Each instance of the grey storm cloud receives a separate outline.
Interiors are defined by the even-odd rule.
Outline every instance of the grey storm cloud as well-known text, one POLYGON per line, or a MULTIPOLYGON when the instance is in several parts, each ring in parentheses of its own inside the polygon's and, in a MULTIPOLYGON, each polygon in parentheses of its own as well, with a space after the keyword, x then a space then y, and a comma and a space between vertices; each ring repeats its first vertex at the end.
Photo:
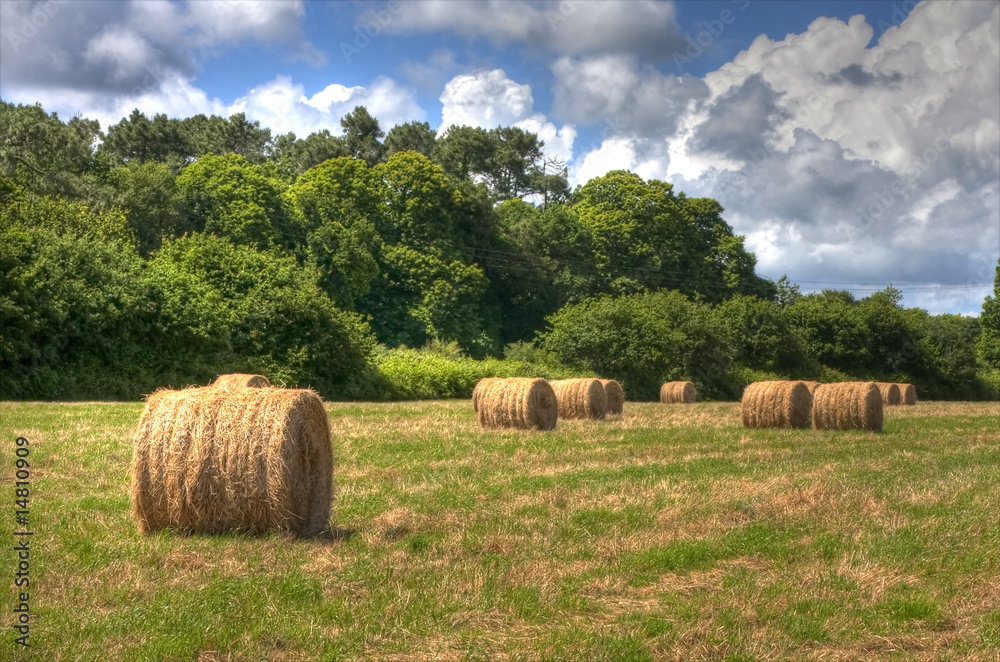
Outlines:
POLYGON ((930 165, 918 166, 909 176, 884 168, 872 161, 854 159, 834 141, 820 139, 808 130, 796 129, 794 143, 787 151, 770 149, 761 144, 751 150, 755 156, 738 171, 712 171, 685 185, 691 192, 711 193, 730 211, 727 215, 738 231, 750 234, 769 226, 776 234, 771 243, 781 251, 780 265, 764 261, 769 275, 793 274, 795 279, 864 283, 900 281, 923 282, 961 283, 967 281, 980 264, 995 264, 999 228, 995 227, 996 184, 984 179, 979 189, 969 193, 953 178, 940 179, 930 165))
POLYGON ((738 159, 745 159, 751 150, 766 142, 776 125, 788 119, 789 114, 778 105, 780 95, 768 84, 760 74, 754 74, 737 87, 721 97, 710 107, 707 120, 697 128, 688 145, 695 151, 710 152, 738 159))
POLYGON ((128 43, 126 39, 118 48, 119 59, 114 58, 115 52, 97 53, 93 47, 103 34, 123 36, 123 28, 130 14, 129 4, 119 2, 97 2, 78 3, 50 0, 46 2, 0 2, 0 79, 5 87, 17 86, 54 87, 107 94, 126 93, 136 86, 143 86, 151 71, 157 75, 167 69, 190 75, 194 74, 194 64, 189 55, 180 49, 164 49, 153 40, 143 37, 128 43), (132 59, 133 66, 123 68, 121 59, 132 59))
POLYGON ((638 55, 653 61, 667 61, 676 51, 685 49, 688 45, 676 22, 673 2, 666 0, 635 0, 628 2, 612 0, 417 0, 403 3, 403 12, 385 27, 388 32, 400 34, 427 32, 451 32, 467 37, 484 37, 500 45, 518 41, 535 50, 565 55, 629 54, 638 55))
POLYGON ((886 87, 894 87, 900 85, 904 79, 903 74, 897 71, 889 73, 874 73, 866 70, 859 64, 855 63, 843 68, 834 74, 825 77, 828 83, 836 84, 847 83, 859 87, 867 87, 875 85, 886 87))
POLYGON ((284 45, 296 58, 319 64, 325 57, 301 35, 300 24, 303 9, 300 3, 190 3, 90 0, 83 2, 64 0, 13 0, 0 3, 0 93, 13 88, 60 89, 110 95, 133 95, 156 88, 166 77, 177 76, 188 79, 197 74, 199 60, 212 55, 221 46, 248 40, 284 45))

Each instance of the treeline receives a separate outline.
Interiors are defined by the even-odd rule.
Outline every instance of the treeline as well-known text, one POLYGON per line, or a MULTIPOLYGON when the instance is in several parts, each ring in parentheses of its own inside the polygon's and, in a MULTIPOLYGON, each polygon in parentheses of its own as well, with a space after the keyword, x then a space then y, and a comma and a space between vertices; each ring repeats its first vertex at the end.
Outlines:
MULTIPOLYGON (((745 381, 767 375, 828 379, 873 378, 913 381, 928 397, 995 397, 1000 340, 976 319, 905 310, 892 289, 857 302, 843 291, 803 296, 786 282, 773 283, 754 274, 755 259, 725 220, 716 200, 688 198, 665 183, 617 170, 569 191, 564 165, 547 157, 538 136, 512 127, 452 127, 441 137, 423 123, 400 124, 386 133, 362 106, 341 119, 342 136, 324 130, 301 139, 292 134, 276 136, 243 117, 148 118, 138 111, 103 134, 97 122, 79 118, 64 122, 39 107, 0 103, 0 398, 134 398, 159 386, 204 383, 221 372, 258 371, 283 384, 315 386, 327 398, 377 398, 463 395, 485 374, 599 374, 622 379, 633 397, 652 397, 662 379, 694 379, 708 397, 738 397, 745 381)), ((999 323, 990 298, 982 319, 999 323)))

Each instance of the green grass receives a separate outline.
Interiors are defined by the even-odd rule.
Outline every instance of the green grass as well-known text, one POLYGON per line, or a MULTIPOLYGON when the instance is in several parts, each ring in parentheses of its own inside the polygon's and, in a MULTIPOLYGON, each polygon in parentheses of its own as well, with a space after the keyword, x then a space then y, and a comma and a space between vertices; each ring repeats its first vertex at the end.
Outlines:
POLYGON ((316 540, 242 536, 140 535, 129 515, 130 438, 142 404, 0 404, 0 491, 8 512, 0 517, 1 539, 12 540, 14 438, 23 434, 31 440, 32 614, 30 656, 12 642, 13 561, 9 552, 0 557, 9 584, 4 600, 0 659, 71 660, 553 660, 996 659, 1000 638, 1000 413, 996 403, 930 403, 888 409, 884 433, 745 430, 739 426, 738 404, 709 402, 686 407, 628 403, 623 417, 601 422, 560 422, 556 431, 541 433, 479 431, 467 401, 329 405, 337 461, 333 532, 316 540))

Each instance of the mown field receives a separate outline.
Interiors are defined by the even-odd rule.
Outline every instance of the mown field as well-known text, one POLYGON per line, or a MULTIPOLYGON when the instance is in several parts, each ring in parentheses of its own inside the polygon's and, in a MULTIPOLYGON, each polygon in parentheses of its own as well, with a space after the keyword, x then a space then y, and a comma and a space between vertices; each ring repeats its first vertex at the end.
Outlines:
POLYGON ((283 537, 140 535, 129 514, 130 437, 143 405, 0 403, 3 572, 2 660, 523 660, 1000 660, 1000 406, 996 403, 928 403, 887 409, 884 433, 751 430, 739 427, 739 403, 701 403, 689 406, 627 403, 624 417, 603 422, 562 422, 549 433, 480 432, 468 401, 329 405, 337 463, 333 531, 320 539, 298 540, 283 537), (31 654, 14 645, 13 618, 14 439, 21 434, 32 440, 31 654))

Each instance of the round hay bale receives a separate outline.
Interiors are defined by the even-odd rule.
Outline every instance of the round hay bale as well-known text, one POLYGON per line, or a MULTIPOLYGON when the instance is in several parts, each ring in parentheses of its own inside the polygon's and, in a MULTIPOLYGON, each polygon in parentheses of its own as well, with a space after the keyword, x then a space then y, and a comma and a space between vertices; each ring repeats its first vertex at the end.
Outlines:
POLYGON ((558 414, 560 419, 590 419, 599 420, 605 418, 608 408, 605 390, 600 380, 591 378, 552 380, 551 385, 556 395, 558 403, 558 414))
POLYGON ((813 395, 817 387, 821 385, 821 382, 815 381, 811 381, 805 380, 807 381, 803 381, 810 393, 810 395, 813 395))
POLYGON ((883 400, 879 389, 874 382, 843 382, 822 385, 815 391, 812 408, 813 426, 817 430, 824 429, 881 431, 883 427, 883 400))
POLYGON ((915 405, 917 402, 917 394, 914 385, 909 383, 901 383, 897 385, 900 391, 901 399, 901 404, 906 405, 915 405))
POLYGON ((607 405, 607 413, 610 415, 619 415, 623 413, 624 396, 624 392, 619 382, 611 379, 603 379, 599 381, 604 387, 607 405))
POLYGON ((558 415, 558 404, 556 396, 551 386, 546 380, 538 378, 491 378, 485 385, 481 382, 477 386, 478 395, 474 401, 480 426, 484 428, 508 428, 550 430, 555 428, 558 415))
POLYGON ((660 395, 660 402, 665 404, 678 403, 694 403, 696 399, 696 390, 694 384, 689 381, 675 381, 665 383, 661 386, 660 395))
POLYGON ((877 382, 876 384, 880 392, 884 405, 895 406, 902 404, 901 392, 896 383, 877 382))
POLYGON ((234 373, 230 374, 221 375, 213 382, 212 386, 219 388, 253 388, 268 387, 272 385, 266 376, 253 374, 234 373))
POLYGON ((478 405, 482 390, 486 388, 490 384, 496 381, 502 381, 502 378, 482 378, 476 385, 472 393, 472 402, 474 411, 478 413, 479 410, 478 405))
POLYGON ((749 428, 804 428, 810 426, 812 397, 806 384, 801 381, 764 381, 750 384, 744 391, 741 407, 741 417, 743 426, 749 428))
POLYGON ((225 389, 208 387, 179 390, 160 390, 149 396, 134 437, 131 492, 132 511, 143 533, 170 527, 186 532, 218 532, 236 530, 260 532, 276 530, 308 537, 328 528, 333 490, 333 457, 328 416, 318 395, 314 391, 271 388, 225 389))

